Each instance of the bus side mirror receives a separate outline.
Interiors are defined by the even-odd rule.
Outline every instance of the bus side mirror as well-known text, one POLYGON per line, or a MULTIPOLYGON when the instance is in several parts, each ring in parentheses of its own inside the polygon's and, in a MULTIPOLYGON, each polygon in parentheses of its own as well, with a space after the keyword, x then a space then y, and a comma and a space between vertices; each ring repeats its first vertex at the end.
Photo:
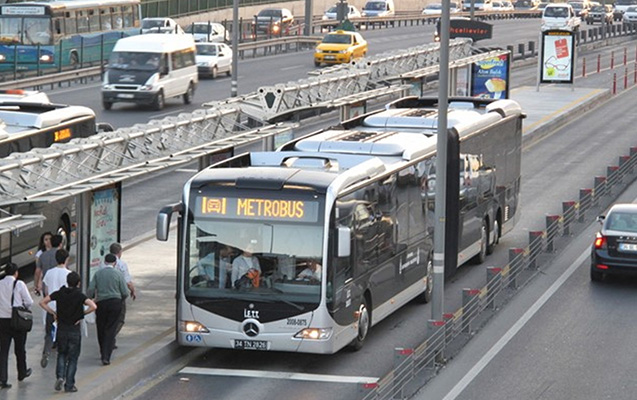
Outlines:
POLYGON ((183 203, 177 203, 172 205, 166 206, 161 209, 157 217, 156 228, 156 236, 157 240, 162 241, 167 241, 169 235, 170 223, 173 212, 182 212, 183 208, 183 203))
POLYGON ((351 252, 351 229, 348 227, 339 227, 337 233, 338 231, 337 250, 337 257, 349 257, 351 252))

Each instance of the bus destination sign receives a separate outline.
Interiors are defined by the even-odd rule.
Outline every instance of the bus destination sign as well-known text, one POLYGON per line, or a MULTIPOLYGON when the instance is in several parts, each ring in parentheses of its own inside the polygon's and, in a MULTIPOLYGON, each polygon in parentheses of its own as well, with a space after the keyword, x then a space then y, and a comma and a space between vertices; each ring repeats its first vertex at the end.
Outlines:
POLYGON ((229 218, 236 219, 275 220, 281 220, 307 222, 316 222, 318 219, 318 202, 301 200, 282 199, 243 198, 221 197, 213 197, 201 196, 196 199, 196 215, 204 217, 229 218))

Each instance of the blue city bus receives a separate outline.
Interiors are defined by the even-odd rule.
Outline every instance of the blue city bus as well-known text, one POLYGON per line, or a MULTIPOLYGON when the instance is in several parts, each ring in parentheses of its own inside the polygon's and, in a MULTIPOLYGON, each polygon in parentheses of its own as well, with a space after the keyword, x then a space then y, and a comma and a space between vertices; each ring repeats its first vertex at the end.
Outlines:
POLYGON ((48 2, 26 2, 0 5, 0 71, 18 71, 73 67, 106 59, 118 39, 124 36, 132 35, 140 33, 141 15, 140 0, 59 0, 48 2))

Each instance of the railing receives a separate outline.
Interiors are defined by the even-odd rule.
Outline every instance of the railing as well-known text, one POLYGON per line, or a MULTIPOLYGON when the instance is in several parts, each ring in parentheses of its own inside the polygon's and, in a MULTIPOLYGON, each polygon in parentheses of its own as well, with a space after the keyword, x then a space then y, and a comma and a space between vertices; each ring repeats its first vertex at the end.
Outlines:
POLYGON ((427 339, 415 348, 396 348, 394 354, 394 369, 378 381, 359 384, 359 399, 376 400, 409 398, 437 374, 441 368, 460 351, 461 347, 485 325, 487 321, 523 287, 538 274, 542 262, 548 263, 550 257, 556 252, 558 247, 566 247, 575 231, 581 231, 629 185, 637 179, 637 147, 631 147, 628 155, 619 157, 618 164, 607 167, 607 175, 595 177, 592 188, 580 189, 578 200, 562 202, 563 213, 559 215, 545 215, 545 230, 529 232, 528 246, 524 248, 509 248, 509 262, 501 267, 486 267, 486 283, 480 288, 462 289, 462 306, 453 312, 444 314, 442 321, 429 320, 427 330, 427 339))

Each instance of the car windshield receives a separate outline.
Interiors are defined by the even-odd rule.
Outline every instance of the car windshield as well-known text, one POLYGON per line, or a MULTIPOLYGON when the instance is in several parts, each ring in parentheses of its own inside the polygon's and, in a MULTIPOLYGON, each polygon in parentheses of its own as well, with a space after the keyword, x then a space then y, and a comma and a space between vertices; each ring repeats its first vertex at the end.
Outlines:
POLYGON ((367 2, 365 6, 365 10, 386 10, 386 3, 384 2, 367 2))
POLYGON ((160 28, 164 26, 164 20, 142 20, 142 29, 147 29, 160 28))
POLYGON ((190 29, 190 33, 201 34, 207 34, 214 31, 214 29, 212 25, 204 24, 193 24, 190 29))
POLYGON ((572 7, 576 10, 580 10, 583 9, 583 3, 570 3, 572 7))
POLYGON ((196 47, 196 54, 198 55, 213 56, 217 55, 217 50, 216 46, 212 45, 201 44, 197 44, 196 47))
POLYGON ((431 10, 440 10, 442 9, 442 5, 438 3, 434 3, 436 4, 430 4, 426 6, 426 9, 431 10))
POLYGON ((353 41, 352 40, 350 35, 329 34, 324 37, 322 43, 335 44, 349 44, 353 41))
POLYGON ((266 9, 259 12, 258 16, 261 17, 266 17, 281 18, 282 14, 281 10, 266 9))
POLYGON ((565 7, 547 7, 544 11, 544 17, 563 18, 568 17, 568 9, 565 7))
POLYGON ((325 12, 328 13, 335 13, 337 12, 337 8, 338 7, 334 6, 330 8, 325 12))
POLYGON ((594 12, 603 12, 604 8, 601 6, 595 6, 591 8, 591 11, 594 12))
POLYGON ((628 7, 626 11, 629 12, 637 12, 637 7, 628 7))

